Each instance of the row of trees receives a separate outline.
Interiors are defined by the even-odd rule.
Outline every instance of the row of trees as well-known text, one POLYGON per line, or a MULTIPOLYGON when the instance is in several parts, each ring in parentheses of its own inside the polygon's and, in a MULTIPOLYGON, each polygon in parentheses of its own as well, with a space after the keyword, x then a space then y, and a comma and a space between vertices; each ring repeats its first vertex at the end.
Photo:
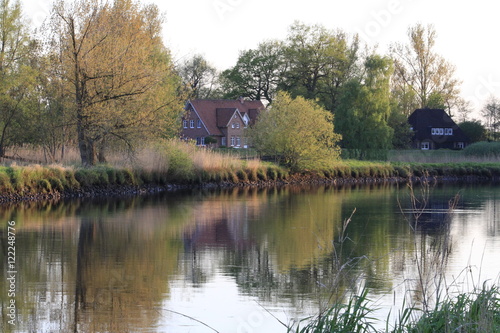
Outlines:
POLYGON ((335 116, 335 128, 342 136, 341 144, 344 148, 371 149, 403 148, 408 146, 411 135, 406 119, 417 108, 444 108, 450 113, 467 113, 470 109, 468 105, 459 95, 461 82, 455 78, 455 67, 435 52, 436 32, 432 26, 416 25, 408 29, 408 43, 394 43, 388 55, 378 54, 376 49, 362 44, 357 35, 351 35, 341 30, 329 30, 320 25, 307 25, 297 22, 290 27, 288 35, 284 40, 267 41, 260 43, 256 49, 242 51, 235 65, 216 76, 216 70, 199 56, 188 60, 181 66, 184 70, 182 76, 185 83, 191 83, 191 97, 196 98, 221 97, 228 98, 247 97, 253 99, 262 99, 271 105, 279 91, 287 92, 292 97, 300 96, 316 102, 335 116))
POLYGON ((82 163, 87 166, 105 160, 109 150, 125 149, 132 152, 138 145, 164 136, 177 135, 184 102, 188 98, 233 98, 244 97, 263 100, 272 106, 280 91, 290 99, 304 98, 332 114, 328 121, 335 119, 335 132, 341 135, 341 147, 360 149, 381 149, 406 147, 411 136, 406 119, 410 112, 419 107, 443 107, 450 113, 467 111, 467 104, 459 96, 459 82, 454 76, 455 69, 434 51, 436 34, 432 26, 415 25, 408 30, 409 43, 392 45, 389 55, 383 55, 363 44, 358 37, 339 30, 331 31, 322 26, 293 23, 286 39, 261 42, 256 49, 242 51, 235 65, 219 74, 202 56, 196 55, 181 64, 175 64, 162 40, 162 26, 164 18, 156 6, 142 4, 136 0, 105 1, 101 0, 57 0, 47 21, 39 33, 31 32, 23 18, 19 1, 0 0, 0 157, 5 155, 7 147, 24 144, 43 147, 49 159, 55 160, 64 156, 67 145, 78 147, 82 163))
POLYGON ((82 163, 87 166, 105 160, 107 151, 111 147, 132 149, 142 142, 175 132, 177 128, 184 98, 180 80, 168 50, 162 42, 163 17, 156 6, 141 4, 132 0, 118 0, 111 2, 95 0, 55 1, 51 16, 38 34, 29 31, 23 18, 19 1, 0 0, 0 156, 4 156, 6 147, 21 144, 31 144, 44 147, 46 153, 55 160, 57 154, 64 154, 64 147, 70 144, 78 146, 82 163))

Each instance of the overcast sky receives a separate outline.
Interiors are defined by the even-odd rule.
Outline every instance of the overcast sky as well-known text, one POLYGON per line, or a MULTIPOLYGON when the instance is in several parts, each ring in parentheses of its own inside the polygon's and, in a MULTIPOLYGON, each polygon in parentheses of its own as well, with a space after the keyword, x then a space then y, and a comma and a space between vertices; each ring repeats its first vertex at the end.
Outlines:
MULTIPOLYGON (((363 41, 370 46, 378 45, 380 53, 385 53, 389 44, 396 42, 407 42, 407 28, 418 23, 433 24, 438 34, 435 50, 457 68, 457 76, 462 82, 462 96, 473 103, 477 115, 490 95, 500 97, 500 69, 499 7, 494 1, 480 0, 463 2, 447 0, 355 0, 351 1, 303 0, 143 0, 144 3, 153 2, 166 14, 166 22, 164 31, 165 43, 171 50, 175 59, 179 61, 196 53, 202 54, 216 69, 223 70, 235 65, 240 51, 256 47, 258 43, 268 39, 284 39, 291 24, 296 20, 309 24, 320 24, 329 29, 341 29, 348 33, 358 33, 363 41)), ((43 21, 50 11, 52 0, 21 0, 26 14, 35 25, 43 21)))

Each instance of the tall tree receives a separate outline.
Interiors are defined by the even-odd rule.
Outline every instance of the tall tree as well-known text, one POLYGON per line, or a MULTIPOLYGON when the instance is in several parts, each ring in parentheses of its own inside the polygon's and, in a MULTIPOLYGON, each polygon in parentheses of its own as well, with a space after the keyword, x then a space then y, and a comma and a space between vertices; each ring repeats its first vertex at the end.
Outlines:
POLYGON ((286 40, 286 57, 288 61, 287 70, 282 88, 295 96, 299 95, 309 99, 317 99, 321 105, 330 111, 335 112, 341 89, 343 85, 358 74, 359 40, 356 35, 351 41, 349 37, 344 31, 331 31, 320 25, 305 25, 296 21, 290 28, 289 34, 286 40))
POLYGON ((178 70, 184 85, 188 90, 189 98, 199 99, 204 99, 211 98, 216 93, 217 83, 217 72, 216 68, 210 65, 202 55, 195 55, 188 59, 180 66, 178 70))
POLYGON ((486 128, 489 133, 489 138, 496 141, 498 138, 498 128, 500 125, 500 100, 493 96, 491 96, 482 110, 482 114, 486 121, 486 128))
POLYGON ((260 113, 258 120, 250 132, 250 136, 257 149, 265 154, 275 155, 280 158, 281 162, 294 170, 307 169, 319 169, 327 167, 339 157, 338 143, 340 136, 334 132, 333 115, 315 103, 300 96, 295 98, 284 92, 279 92, 275 100, 268 110, 260 113))
POLYGON ((435 52, 436 34, 434 27, 430 25, 426 27, 418 23, 417 25, 408 29, 409 44, 396 43, 391 46, 391 54, 395 64, 395 68, 393 86, 394 93, 401 98, 401 104, 404 106, 407 116, 417 107, 423 108, 433 106, 437 100, 439 95, 449 114, 454 106, 456 101, 459 97, 459 86, 461 82, 455 78, 455 67, 435 52))
POLYGON ((19 141, 22 137, 28 135, 25 125, 26 111, 35 86, 36 71, 31 66, 31 61, 36 57, 36 53, 37 44, 30 38, 27 26, 22 18, 21 6, 18 0, 12 3, 8 0, 1 0, 0 3, 0 157, 4 156, 6 147, 19 141))
POLYGON ((366 59, 364 66, 365 67, 364 74, 359 78, 350 80, 344 87, 336 114, 337 124, 337 130, 342 136, 342 146, 346 148, 357 149, 364 151, 375 149, 387 149, 392 147, 393 130, 388 124, 391 113, 391 103, 389 83, 393 69, 392 65, 392 61, 388 58, 373 54, 366 59))
POLYGON ((284 47, 282 42, 276 41, 270 41, 259 44, 258 48, 241 52, 236 65, 222 73, 221 78, 222 86, 225 93, 224 97, 234 99, 240 97, 247 97, 254 100, 264 100, 271 104, 282 81, 282 78, 286 70, 286 62, 284 56, 284 47))
POLYGON ((89 1, 79 0, 69 4, 61 0, 55 4, 51 22, 52 34, 51 44, 54 60, 60 61, 59 75, 69 86, 74 101, 71 108, 75 114, 78 145, 83 165, 95 165, 98 148, 102 160, 104 156, 103 151, 110 143, 120 143, 131 149, 139 143, 153 136, 161 134, 178 120, 178 110, 182 110, 177 94, 178 81, 174 71, 168 50, 164 47, 161 37, 163 19, 155 5, 142 6, 131 0, 117 0, 111 3, 94 0, 89 1))

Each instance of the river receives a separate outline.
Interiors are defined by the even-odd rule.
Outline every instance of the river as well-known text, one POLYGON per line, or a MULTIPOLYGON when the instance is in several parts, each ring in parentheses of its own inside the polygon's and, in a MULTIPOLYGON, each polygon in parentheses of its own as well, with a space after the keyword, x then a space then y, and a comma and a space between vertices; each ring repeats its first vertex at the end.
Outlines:
POLYGON ((52 202, 22 203, 0 207, 3 277, 0 283, 0 298, 2 309, 1 332, 287 332, 285 327, 317 313, 333 302, 345 302, 345 297, 367 287, 379 326, 384 327, 387 315, 397 313, 404 301, 418 305, 436 298, 436 290, 446 290, 450 293, 465 291, 486 281, 498 284, 500 271, 500 187, 492 184, 416 185, 411 191, 406 185, 378 184, 337 187, 329 186, 292 186, 277 188, 241 188, 218 190, 195 190, 127 198, 102 198, 52 202), (455 198, 455 202, 449 210, 449 201, 455 198))

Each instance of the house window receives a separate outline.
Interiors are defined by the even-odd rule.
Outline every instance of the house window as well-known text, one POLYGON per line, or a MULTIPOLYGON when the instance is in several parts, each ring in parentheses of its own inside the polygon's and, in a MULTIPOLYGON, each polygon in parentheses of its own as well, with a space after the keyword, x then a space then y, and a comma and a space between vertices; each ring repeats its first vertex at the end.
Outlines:
POLYGON ((223 146, 227 146, 227 141, 226 137, 223 137, 221 141, 221 145, 223 146))
POLYGON ((239 147, 241 146, 241 139, 238 135, 238 137, 236 137, 236 146, 239 147))
POLYGON ((194 124, 195 124, 194 120, 190 120, 190 128, 194 128, 194 124))
POLYGON ((231 146, 234 147, 235 145, 235 138, 233 135, 231 138, 231 146))
POLYGON ((430 149, 430 145, 429 142, 422 142, 421 145, 421 149, 424 150, 428 150, 430 149))
POLYGON ((451 128, 446 128, 445 131, 445 135, 450 136, 454 135, 453 134, 453 129, 451 128))
POLYGON ((183 120, 183 126, 186 130, 188 127, 188 121, 187 120, 183 120))
POLYGON ((238 123, 236 123, 235 126, 238 130, 240 128, 240 124, 238 123))
POLYGON ((197 137, 196 140, 196 145, 201 146, 205 146, 205 137, 197 137))
POLYGON ((199 118, 197 121, 197 128, 201 128, 201 121, 199 118))
POLYGON ((460 149, 464 149, 465 147, 465 146, 464 142, 457 142, 457 147, 460 149))
POLYGON ((431 134, 434 135, 444 135, 445 133, 444 128, 432 128, 431 130, 431 134))

